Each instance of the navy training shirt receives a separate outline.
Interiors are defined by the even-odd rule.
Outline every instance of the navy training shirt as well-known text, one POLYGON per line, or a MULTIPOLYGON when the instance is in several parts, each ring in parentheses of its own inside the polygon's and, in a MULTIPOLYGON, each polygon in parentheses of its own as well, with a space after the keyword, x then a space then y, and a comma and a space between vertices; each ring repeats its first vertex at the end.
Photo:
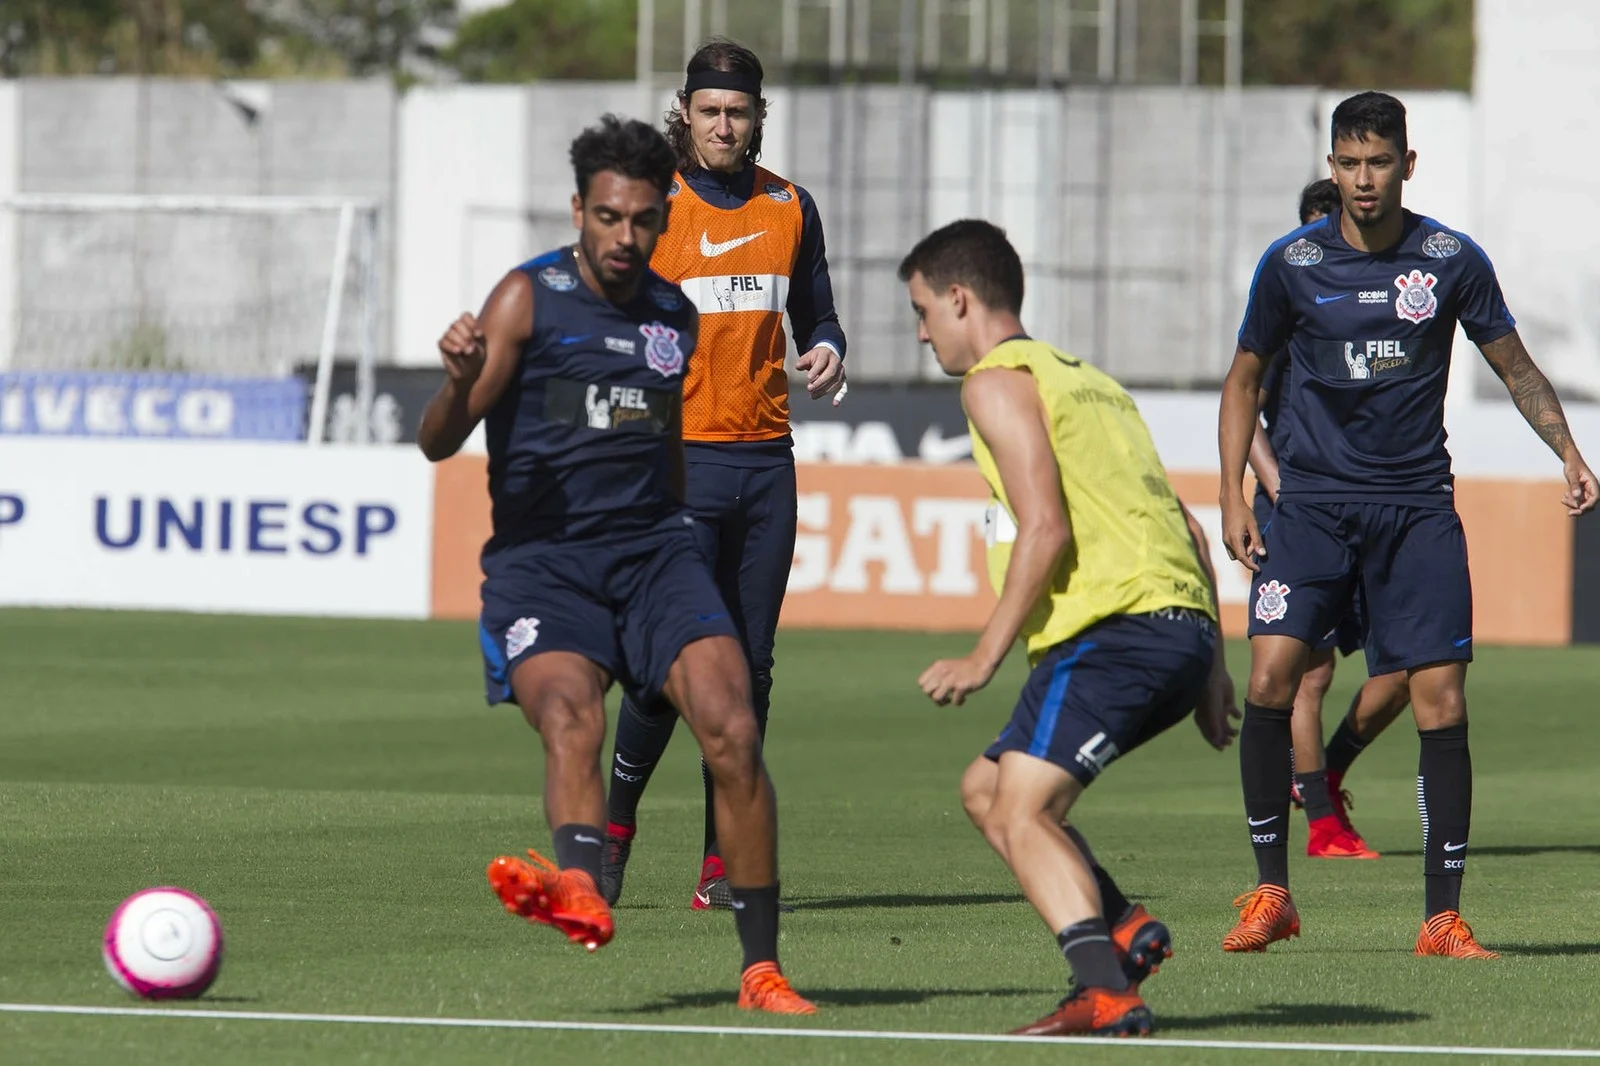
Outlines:
POLYGON ((1257 269, 1237 343, 1246 350, 1263 355, 1287 346, 1288 376, 1275 421, 1281 424, 1280 495, 1312 500, 1371 500, 1453 508, 1453 484, 1443 414, 1455 325, 1459 319, 1470 341, 1482 345, 1504 336, 1516 328, 1488 258, 1468 236, 1406 210, 1400 241, 1376 255, 1351 248, 1340 232, 1340 211, 1296 230, 1269 246, 1257 269))
POLYGON ((593 292, 581 279, 572 247, 547 253, 518 267, 533 280, 534 325, 511 381, 485 421, 493 531, 484 555, 514 544, 627 533, 652 527, 684 508, 673 487, 684 374, 696 341, 697 313, 681 288, 648 270, 633 300, 620 306, 593 292))

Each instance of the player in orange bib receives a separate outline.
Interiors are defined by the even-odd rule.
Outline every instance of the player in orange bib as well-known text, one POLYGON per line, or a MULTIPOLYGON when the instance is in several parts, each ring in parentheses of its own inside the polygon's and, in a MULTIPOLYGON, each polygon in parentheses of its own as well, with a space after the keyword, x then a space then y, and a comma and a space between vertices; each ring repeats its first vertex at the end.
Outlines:
MULTIPOLYGON (((762 65, 753 52, 728 40, 713 39, 692 56, 675 107, 667 116, 667 138, 678 154, 679 170, 669 193, 670 225, 652 256, 651 269, 680 286, 700 312, 700 337, 684 383, 683 414, 688 500, 700 549, 706 554, 751 663, 754 709, 764 738, 769 708, 775 632, 792 561, 796 526, 796 483, 789 423, 789 391, 783 317, 788 314, 810 397, 844 397, 846 340, 835 311, 819 214, 807 191, 758 165, 767 102, 761 96, 762 65)), ((617 900, 634 837, 639 800, 667 745, 676 719, 670 706, 640 703, 626 696, 618 719, 600 888, 609 903, 617 900)), ((705 848, 692 907, 727 909, 733 905, 714 831, 712 781, 706 775, 705 848)))

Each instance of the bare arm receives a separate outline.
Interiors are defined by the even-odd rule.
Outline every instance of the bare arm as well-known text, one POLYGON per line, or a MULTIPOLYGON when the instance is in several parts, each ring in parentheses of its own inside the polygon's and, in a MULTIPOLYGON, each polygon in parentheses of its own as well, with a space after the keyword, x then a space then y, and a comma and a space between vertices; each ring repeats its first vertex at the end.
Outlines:
POLYGON ((1533 362, 1517 332, 1513 332, 1479 346, 1483 356, 1504 384, 1518 409, 1532 428, 1562 461, 1569 491, 1562 500, 1574 516, 1592 510, 1600 494, 1594 476, 1585 463, 1572 437, 1559 399, 1547 378, 1533 362))
POLYGON ((1263 554, 1261 536, 1243 493, 1243 479, 1255 431, 1259 424, 1259 396, 1267 359, 1240 346, 1237 350, 1222 389, 1218 433, 1221 474, 1220 504, 1223 518, 1223 534, 1229 554, 1253 570, 1259 568, 1253 556, 1263 554))
MULTIPOLYGON (((1225 646, 1219 626, 1205 694, 1195 712, 1196 723, 1206 741, 1218 750, 1224 750, 1238 733, 1229 720, 1239 718, 1240 714, 1235 704, 1235 690, 1227 668, 1225 646)), ((1209 584, 1214 608, 1221 611, 1215 572, 1210 559, 1210 547, 1204 531, 1192 513, 1180 503, 1204 573, 1209 584)))
MULTIPOLYGON (((1280 482, 1280 474, 1278 461, 1265 428, 1257 417, 1256 423, 1248 457, 1249 465, 1259 483, 1267 493, 1269 498, 1275 502, 1277 498, 1280 482)), ((1265 404, 1266 393, 1263 389, 1259 394, 1258 403, 1258 411, 1265 404)))
POLYGON ((1185 518, 1187 526, 1197 552, 1199 563, 1208 582, 1214 608, 1218 608, 1220 604, 1218 597, 1216 576, 1210 557, 1210 548, 1208 539, 1202 527, 1189 509, 1180 502, 1179 505, 1185 518))
POLYGON ((1072 533, 1061 485, 1060 471, 1033 375, 1023 370, 998 369, 974 374, 964 386, 969 413, 994 458, 1006 494, 1014 510, 1018 530, 1007 567, 1002 594, 974 650, 982 661, 998 665, 1019 635, 1023 623, 1047 587, 1059 561, 1069 545, 1072 533))
POLYGON ((1072 535, 1053 445, 1033 375, 1021 369, 992 369, 969 376, 963 387, 963 400, 971 420, 993 456, 1005 493, 1013 508, 1018 527, 999 600, 972 653, 964 659, 935 662, 921 678, 922 689, 938 703, 962 702, 965 696, 986 684, 1017 638, 1025 620, 1046 589, 1072 535))
POLYGON ((455 454, 482 419, 497 402, 513 376, 524 344, 532 334, 533 294, 531 281, 520 270, 506 274, 489 296, 478 318, 463 314, 438 343, 448 378, 425 408, 418 431, 418 445, 429 460, 436 462, 455 454))

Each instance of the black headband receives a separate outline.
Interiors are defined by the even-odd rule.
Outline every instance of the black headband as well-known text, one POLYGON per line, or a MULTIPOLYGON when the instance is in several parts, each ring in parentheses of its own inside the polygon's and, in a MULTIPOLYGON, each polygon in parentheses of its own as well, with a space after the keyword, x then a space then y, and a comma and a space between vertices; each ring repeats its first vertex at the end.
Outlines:
POLYGON ((749 73, 712 70, 704 70, 689 74, 684 87, 686 97, 701 89, 720 89, 747 93, 759 99, 761 91, 761 84, 759 78, 749 73))

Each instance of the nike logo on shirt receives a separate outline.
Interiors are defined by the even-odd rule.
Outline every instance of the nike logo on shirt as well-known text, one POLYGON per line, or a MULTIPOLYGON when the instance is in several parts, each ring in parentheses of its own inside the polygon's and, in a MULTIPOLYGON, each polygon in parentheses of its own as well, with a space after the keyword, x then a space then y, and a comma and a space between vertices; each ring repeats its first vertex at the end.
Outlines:
POLYGON ((1325 297, 1318 293, 1315 297, 1316 304, 1320 305, 1340 300, 1348 297, 1350 294, 1346 293, 1333 296, 1325 297))
POLYGON ((716 257, 742 246, 765 234, 764 230, 747 236, 731 239, 727 241, 713 243, 709 239, 708 233, 703 231, 700 244, 700 250, 703 257, 710 258, 716 257))

